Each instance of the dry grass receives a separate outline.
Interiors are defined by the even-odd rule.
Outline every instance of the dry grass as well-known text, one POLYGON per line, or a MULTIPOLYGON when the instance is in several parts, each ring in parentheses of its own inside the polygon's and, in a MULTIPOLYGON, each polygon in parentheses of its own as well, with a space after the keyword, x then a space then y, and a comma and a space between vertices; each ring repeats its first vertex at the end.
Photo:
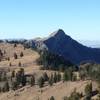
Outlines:
POLYGON ((36 60, 39 56, 38 53, 30 49, 25 49, 25 51, 23 46, 19 44, 20 45, 16 45, 18 46, 14 48, 13 44, 10 44, 6 43, 8 44, 2 43, 0 45, 0 49, 5 50, 6 50, 6 57, 9 57, 10 59, 10 61, 4 60, 6 61, 1 61, 0 64, 0 68, 9 68, 10 70, 14 70, 14 69, 18 70, 20 67, 18 65, 19 62, 21 62, 22 66, 25 70, 27 72, 31 72, 32 70, 32 69, 36 69, 37 68, 38 70, 39 66, 36 65, 36 60), (18 57, 19 58, 15 60, 13 56, 15 52, 17 53, 18 57), (24 56, 22 58, 19 56, 21 51, 22 53, 23 51, 24 56), (11 65, 13 66, 9 66, 9 63, 13 64, 11 65), (35 68, 34 67, 35 65, 35 68))
MULTIPOLYGON (((30 87, 31 86, 26 86, 16 91, 12 91, 5 93, 1 93, 0 96, 0 100, 47 100, 52 96, 54 96, 56 100, 62 100, 62 97, 67 96, 69 96, 74 89, 77 88, 75 89, 79 92, 83 92, 84 94, 84 88, 87 84, 90 81, 78 81, 76 82, 68 82, 66 83, 60 82, 50 87, 51 86, 47 86, 43 88, 42 87, 42 92, 40 92, 41 90, 38 86, 30 87)), ((23 46, 19 44, 15 49, 13 45, 14 44, 9 44, 1 43, 0 45, 0 49, 5 50, 6 50, 7 54, 6 53, 6 57, 10 57, 10 61, 4 61, 0 62, 0 68, 7 69, 9 69, 11 71, 13 70, 18 71, 20 67, 18 65, 19 62, 23 63, 22 64, 22 68, 24 68, 26 74, 27 73, 34 73, 38 76, 37 77, 43 74, 43 72, 47 72, 48 76, 49 75, 55 71, 53 71, 39 70, 40 66, 36 64, 36 60, 39 56, 40 55, 36 52, 30 49, 26 49, 24 50, 23 46), (19 58, 15 60, 13 56, 13 55, 15 51, 18 55, 19 56, 21 51, 25 55, 21 58, 22 57, 17 57, 19 58), (12 66, 9 66, 9 64, 11 61, 12 66)), ((94 89, 98 87, 96 85, 93 81, 93 85, 94 89)))
POLYGON ((61 99, 65 96, 68 96, 72 93, 75 88, 76 88, 77 91, 81 93, 82 91, 84 94, 84 88, 88 83, 90 81, 79 81, 77 82, 69 82, 65 83, 61 82, 58 83, 53 85, 52 87, 48 86, 41 89, 36 86, 33 87, 27 86, 21 89, 14 92, 14 90, 12 93, 12 91, 8 93, 1 94, 0 96, 0 100, 38 100, 39 97, 39 100, 48 100, 48 98, 51 98, 49 97, 54 96, 56 100, 63 100, 61 99), (39 91, 43 90, 42 91, 42 92, 39 91))

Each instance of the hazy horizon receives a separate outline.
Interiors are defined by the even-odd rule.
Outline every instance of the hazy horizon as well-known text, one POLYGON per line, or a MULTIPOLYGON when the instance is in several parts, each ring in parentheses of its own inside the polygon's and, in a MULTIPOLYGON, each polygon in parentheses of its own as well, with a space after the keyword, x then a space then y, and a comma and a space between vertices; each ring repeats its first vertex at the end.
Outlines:
POLYGON ((54 0, 47 1, 45 0, 40 1, 38 0, 35 1, 31 0, 2 0, 4 1, 0 1, 0 14, 1 12, 0 19, 0 39, 8 39, 19 38, 32 39, 38 37, 45 37, 49 35, 51 33, 59 28, 64 30, 66 34, 70 35, 73 38, 77 40, 100 40, 100 27, 99 29, 100 23, 100 12, 99 14, 100 8, 100 1, 98 0, 86 0, 82 1, 78 0, 60 0, 62 1, 54 0))

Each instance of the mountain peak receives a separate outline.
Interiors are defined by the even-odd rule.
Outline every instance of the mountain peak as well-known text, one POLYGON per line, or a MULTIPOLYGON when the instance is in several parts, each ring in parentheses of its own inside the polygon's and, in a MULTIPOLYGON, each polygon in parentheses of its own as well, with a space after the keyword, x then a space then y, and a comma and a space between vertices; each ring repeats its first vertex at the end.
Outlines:
POLYGON ((79 64, 84 61, 84 62, 91 61, 98 63, 100 63, 100 49, 95 49, 84 46, 76 41, 77 40, 72 39, 69 35, 66 35, 64 31, 62 29, 58 29, 58 30, 54 32, 48 37, 41 39, 37 39, 35 42, 35 39, 32 43, 33 45, 31 46, 35 47, 40 50, 47 50, 52 53, 59 55, 62 55, 60 56, 65 57, 63 58, 72 62, 72 63, 79 64))
POLYGON ((49 36, 53 37, 51 36, 65 36, 65 32, 61 29, 58 29, 58 30, 50 34, 52 35, 49 36))

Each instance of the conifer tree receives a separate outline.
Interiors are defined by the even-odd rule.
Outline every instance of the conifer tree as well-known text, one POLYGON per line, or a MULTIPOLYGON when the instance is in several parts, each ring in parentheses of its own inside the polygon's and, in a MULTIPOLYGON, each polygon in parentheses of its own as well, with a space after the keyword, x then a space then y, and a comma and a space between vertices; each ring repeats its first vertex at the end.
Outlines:
POLYGON ((17 59, 18 57, 16 53, 14 53, 14 59, 17 59))
POLYGON ((9 91, 9 84, 7 80, 4 87, 5 92, 6 91, 9 91))
POLYGON ((11 77, 14 78, 15 76, 15 71, 12 71, 11 77))
POLYGON ((22 51, 20 54, 20 57, 23 57, 24 55, 22 51))
POLYGON ((51 75, 48 82, 50 86, 52 86, 54 82, 53 78, 53 74, 51 74, 51 75))
POLYGON ((30 82, 31 86, 34 86, 35 84, 35 78, 36 77, 32 76, 30 82))
POLYGON ((49 78, 46 72, 43 74, 44 81, 48 81, 49 79, 49 78))
POLYGON ((38 80, 38 84, 40 88, 42 88, 44 84, 44 80, 43 77, 40 77, 38 80))
POLYGON ((91 100, 92 88, 92 83, 88 84, 87 84, 85 88, 85 95, 86 95, 85 99, 87 100, 91 100))
POLYGON ((55 84, 56 82, 57 84, 57 75, 55 71, 53 79, 55 84))
POLYGON ((52 96, 51 95, 50 100, 55 100, 54 96, 52 96))
POLYGON ((61 74, 59 72, 57 75, 57 82, 61 81, 61 74))

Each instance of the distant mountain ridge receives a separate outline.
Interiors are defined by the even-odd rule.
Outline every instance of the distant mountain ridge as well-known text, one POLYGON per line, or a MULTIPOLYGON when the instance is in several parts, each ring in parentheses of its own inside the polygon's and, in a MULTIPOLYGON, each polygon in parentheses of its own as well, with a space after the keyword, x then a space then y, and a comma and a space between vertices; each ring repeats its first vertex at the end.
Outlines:
POLYGON ((100 40, 78 40, 79 42, 89 47, 96 48, 100 48, 100 40))

